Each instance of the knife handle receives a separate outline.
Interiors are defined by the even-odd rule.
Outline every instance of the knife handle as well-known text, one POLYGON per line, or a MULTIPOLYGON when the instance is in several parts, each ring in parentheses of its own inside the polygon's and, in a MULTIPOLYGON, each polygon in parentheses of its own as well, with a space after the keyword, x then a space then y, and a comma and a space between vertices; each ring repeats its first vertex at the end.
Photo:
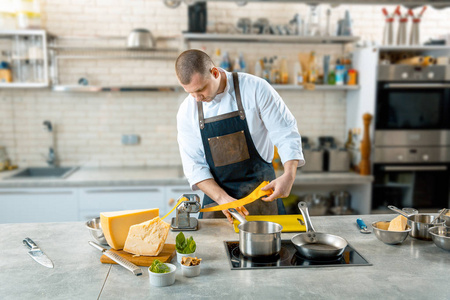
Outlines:
POLYGON ((142 270, 137 266, 125 259, 119 255, 108 250, 106 251, 104 251, 103 254, 110 258, 117 263, 130 271, 135 275, 138 276, 142 275, 142 270))
POLYGON ((360 229, 364 229, 367 228, 367 227, 364 221, 360 218, 358 218, 357 221, 357 223, 360 228, 360 229))
POLYGON ((30 248, 31 249, 39 247, 28 237, 23 240, 23 244, 30 248))

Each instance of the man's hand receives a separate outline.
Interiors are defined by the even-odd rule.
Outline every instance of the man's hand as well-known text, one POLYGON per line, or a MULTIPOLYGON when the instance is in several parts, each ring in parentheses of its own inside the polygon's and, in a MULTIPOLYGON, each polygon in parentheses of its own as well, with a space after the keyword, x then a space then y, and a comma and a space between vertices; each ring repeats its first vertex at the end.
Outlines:
POLYGON ((264 201, 270 202, 275 200, 278 198, 283 198, 288 197, 291 191, 296 176, 296 172, 298 164, 298 160, 293 160, 285 162, 284 166, 285 170, 284 174, 272 181, 267 185, 260 190, 266 191, 272 189, 274 193, 269 196, 261 199, 264 201))
MULTIPOLYGON (((235 201, 238 200, 229 196, 227 197, 221 198, 217 200, 218 204, 220 205, 235 201)), ((240 215, 241 215, 245 218, 249 213, 247 209, 243 206, 239 207, 236 208, 236 209, 240 215)), ((230 223, 233 224, 233 219, 231 215, 228 211, 229 210, 222 210, 223 213, 227 218, 230 223)))

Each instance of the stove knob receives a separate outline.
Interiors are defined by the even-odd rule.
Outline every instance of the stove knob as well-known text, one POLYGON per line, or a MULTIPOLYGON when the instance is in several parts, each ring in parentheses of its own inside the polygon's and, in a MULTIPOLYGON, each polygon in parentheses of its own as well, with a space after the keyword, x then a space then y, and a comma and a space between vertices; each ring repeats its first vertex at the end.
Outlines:
POLYGON ((405 72, 401 74, 401 76, 403 79, 407 79, 408 78, 408 74, 409 73, 405 72))
POLYGON ((403 155, 398 155, 397 157, 399 161, 403 161, 404 158, 403 155))
POLYGON ((422 156, 422 157, 424 161, 428 161, 429 159, 429 155, 425 154, 422 156))
POLYGON ((434 73, 433 72, 429 72, 428 74, 428 78, 431 79, 435 78, 434 77, 434 73))

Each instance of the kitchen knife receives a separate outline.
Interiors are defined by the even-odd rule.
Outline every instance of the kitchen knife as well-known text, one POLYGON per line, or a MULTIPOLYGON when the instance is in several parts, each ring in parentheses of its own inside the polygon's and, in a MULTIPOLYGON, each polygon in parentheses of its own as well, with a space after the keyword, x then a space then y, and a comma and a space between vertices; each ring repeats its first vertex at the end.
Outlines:
POLYGON ((366 225, 364 221, 360 218, 358 218, 357 221, 357 223, 360 229, 360 232, 365 234, 369 234, 372 233, 368 230, 366 225))
POLYGON ((142 270, 137 266, 127 260, 119 255, 105 248, 104 248, 96 243, 89 240, 89 244, 95 248, 103 252, 104 256, 105 255, 117 263, 133 273, 134 275, 138 276, 142 275, 142 270))
POLYGON ((54 266, 51 260, 42 251, 31 239, 27 237, 23 240, 23 244, 29 248, 30 250, 28 253, 30 257, 40 264, 48 268, 53 268, 54 266))

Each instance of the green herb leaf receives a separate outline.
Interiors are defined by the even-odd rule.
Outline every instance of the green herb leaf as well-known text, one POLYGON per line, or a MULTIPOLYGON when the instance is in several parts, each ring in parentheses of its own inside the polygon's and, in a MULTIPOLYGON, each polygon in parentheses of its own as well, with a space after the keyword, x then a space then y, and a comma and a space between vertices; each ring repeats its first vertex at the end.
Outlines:
POLYGON ((176 240, 176 249, 178 253, 185 254, 189 254, 195 252, 196 248, 196 246, 195 241, 194 241, 192 236, 190 236, 187 240, 185 237, 183 233, 181 232, 177 235, 176 240))
POLYGON ((170 268, 167 265, 156 259, 156 261, 155 259, 150 267, 150 271, 154 273, 166 273, 170 272, 170 268))

